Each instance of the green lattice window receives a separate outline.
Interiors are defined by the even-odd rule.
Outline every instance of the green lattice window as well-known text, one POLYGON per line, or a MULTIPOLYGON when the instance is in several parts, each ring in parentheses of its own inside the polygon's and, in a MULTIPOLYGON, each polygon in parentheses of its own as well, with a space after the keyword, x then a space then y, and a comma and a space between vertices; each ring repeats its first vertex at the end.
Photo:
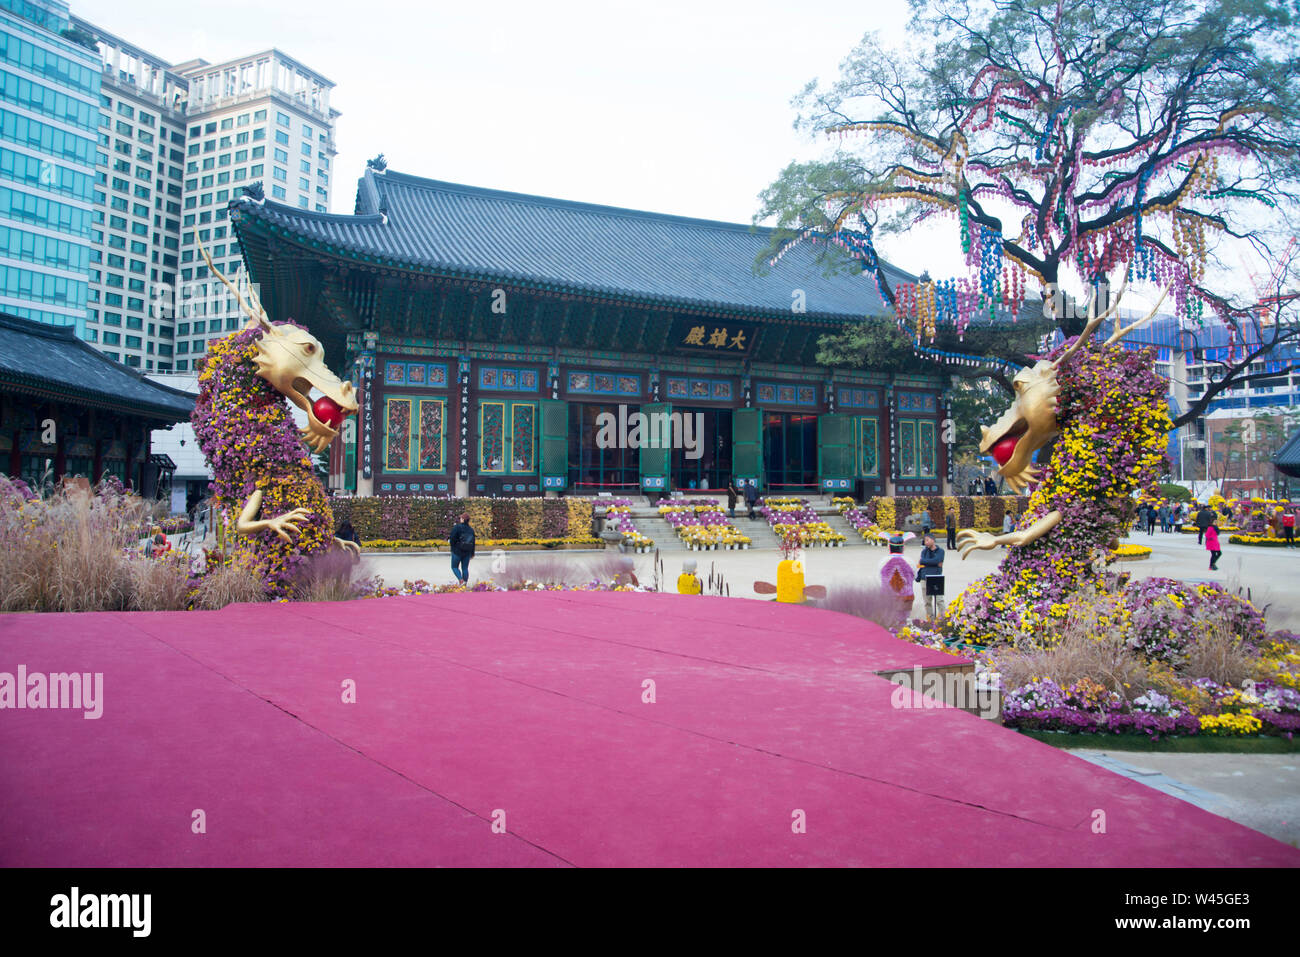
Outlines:
POLYGON ((917 424, 915 420, 903 419, 898 422, 898 453, 899 457, 898 474, 902 477, 919 477, 917 450, 917 424))
POLYGON ((535 474, 537 469, 536 402, 481 402, 479 414, 479 472, 486 474, 535 474))
POLYGON ((935 439, 936 427, 934 422, 923 421, 918 423, 918 450, 919 472, 922 477, 935 477, 937 473, 937 452, 935 439))
POLYGON ((878 419, 874 417, 858 417, 857 446, 858 471, 861 476, 868 477, 878 476, 879 470, 878 444, 879 440, 878 419))
POLYGON ((391 395, 385 401, 385 424, 384 469, 389 472, 424 473, 446 473, 445 400, 391 395))

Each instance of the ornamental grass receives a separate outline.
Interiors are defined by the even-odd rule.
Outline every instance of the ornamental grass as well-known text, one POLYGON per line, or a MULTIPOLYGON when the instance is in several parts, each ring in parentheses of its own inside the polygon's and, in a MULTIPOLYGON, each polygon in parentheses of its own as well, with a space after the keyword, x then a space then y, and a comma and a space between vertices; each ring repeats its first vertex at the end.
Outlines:
POLYGON ((494 566, 489 577, 493 583, 508 588, 517 588, 531 582, 536 584, 569 586, 592 580, 594 576, 559 555, 522 555, 505 557, 501 560, 503 567, 498 571, 494 566))
POLYGON ((905 622, 908 608, 891 593, 887 592, 877 584, 865 584, 858 580, 836 579, 827 586, 827 594, 825 598, 817 602, 817 606, 824 609, 851 615, 871 621, 891 631, 895 631, 905 622))
POLYGON ((216 610, 234 603, 249 603, 267 601, 267 594, 260 576, 243 565, 227 564, 213 569, 203 576, 198 584, 191 607, 201 610, 216 610))
POLYGON ((341 548, 333 548, 328 551, 312 556, 294 571, 290 586, 290 596, 296 600, 316 602, 347 601, 362 597, 373 589, 365 567, 352 553, 341 548))
POLYGON ((131 609, 146 611, 171 611, 187 609, 192 590, 189 556, 182 552, 170 551, 156 559, 133 559, 130 563, 132 578, 131 609))
POLYGON ((151 593, 153 575, 137 574, 135 566, 152 561, 140 552, 139 528, 152 516, 152 504, 125 493, 117 482, 102 482, 93 493, 58 490, 43 498, 34 495, 23 482, 0 476, 0 611, 69 612, 115 610, 144 607, 137 595, 137 582, 146 582, 151 593))

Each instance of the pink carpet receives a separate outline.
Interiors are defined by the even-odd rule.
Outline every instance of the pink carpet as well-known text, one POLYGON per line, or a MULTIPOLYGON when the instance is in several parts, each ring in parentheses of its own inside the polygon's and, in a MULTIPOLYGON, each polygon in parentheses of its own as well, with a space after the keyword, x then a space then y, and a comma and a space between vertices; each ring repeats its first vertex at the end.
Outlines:
POLYGON ((871 672, 954 660, 894 639, 874 625, 847 616, 766 602, 647 594, 489 593, 322 604, 238 606, 215 612, 0 616, 0 672, 103 672, 103 717, 93 721, 72 710, 0 710, 0 863, 8 866, 513 865, 937 865, 1244 866, 1300 864, 1299 850, 956 709, 892 709, 892 685, 871 672), (191 833, 194 810, 204 811, 207 833, 191 833), (644 679, 655 681, 655 704, 642 703, 644 679), (341 701, 346 679, 356 682, 356 703, 341 701), (806 834, 791 830, 795 810, 805 813, 806 834), (505 834, 492 832, 496 811, 504 811, 505 834), (1092 830, 1097 810, 1105 812, 1105 834, 1092 830))

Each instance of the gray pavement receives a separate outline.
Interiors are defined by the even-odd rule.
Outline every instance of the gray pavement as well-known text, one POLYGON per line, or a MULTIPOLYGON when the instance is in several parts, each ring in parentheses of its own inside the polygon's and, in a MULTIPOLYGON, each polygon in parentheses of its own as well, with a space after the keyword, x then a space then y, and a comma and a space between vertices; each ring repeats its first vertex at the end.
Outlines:
MULTIPOLYGON (((1157 532, 1151 536, 1140 532, 1125 540, 1154 548, 1149 559, 1115 565, 1138 578, 1155 576, 1222 583, 1231 588, 1248 589, 1258 608, 1268 607, 1268 626, 1300 631, 1300 550, 1227 545, 1216 572, 1208 571, 1208 553, 1196 543, 1196 535, 1157 532)), ((668 581, 674 582, 684 559, 693 558, 706 578, 711 564, 725 578, 732 597, 755 598, 754 581, 774 582, 779 553, 775 548, 738 551, 688 552, 678 548, 660 547, 668 581)), ((876 546, 855 545, 833 549, 809 549, 806 554, 806 583, 832 586, 836 581, 877 582, 875 575, 886 550, 876 546)), ((365 556, 366 565, 392 585, 405 579, 422 578, 432 583, 453 583, 448 554, 371 554, 365 556)), ((999 550, 974 552, 965 560, 949 554, 944 565, 947 595, 952 596, 995 568, 1005 552, 999 550)), ((541 553, 506 553, 506 562, 525 554, 560 556, 563 562, 586 563, 597 557, 596 553, 551 551, 541 553)), ((470 566, 472 581, 491 576, 492 556, 481 553, 470 566)), ((639 579, 648 582, 654 555, 633 555, 639 579)), ((921 545, 916 539, 904 551, 914 562, 921 545)), ((746 522, 743 518, 737 522, 744 531, 746 522)))
POLYGON ((1071 749, 1069 753, 1292 845, 1300 848, 1300 754, 1232 754, 1228 753, 1114 752, 1086 749, 1071 749))

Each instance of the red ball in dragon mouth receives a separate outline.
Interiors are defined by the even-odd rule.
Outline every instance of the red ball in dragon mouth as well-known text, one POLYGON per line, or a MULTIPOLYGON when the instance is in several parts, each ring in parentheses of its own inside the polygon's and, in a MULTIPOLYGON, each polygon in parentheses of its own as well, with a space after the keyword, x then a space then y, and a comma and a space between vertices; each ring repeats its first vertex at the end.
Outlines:
POLYGON ((1005 465, 1012 457, 1019 439, 1015 437, 1008 437, 1001 440, 994 445, 990 451, 997 463, 1001 466, 1005 465))
POLYGON ((318 420, 336 430, 344 419, 343 409, 333 400, 327 396, 322 396, 313 403, 312 408, 313 413, 318 420))

